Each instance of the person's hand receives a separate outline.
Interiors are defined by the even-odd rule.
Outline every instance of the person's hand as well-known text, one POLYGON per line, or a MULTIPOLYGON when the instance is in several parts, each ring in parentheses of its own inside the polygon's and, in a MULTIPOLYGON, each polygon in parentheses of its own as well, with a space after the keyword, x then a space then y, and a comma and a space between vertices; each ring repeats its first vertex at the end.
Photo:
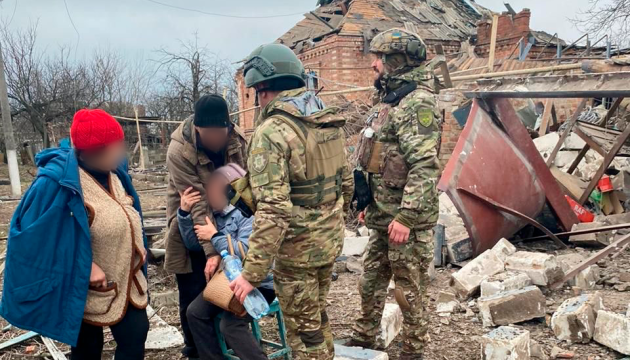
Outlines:
POLYGON ((358 220, 360 224, 365 224, 365 214, 366 216, 365 210, 360 212, 359 212, 358 216, 358 220))
POLYGON ((395 220, 393 220, 388 227, 389 241, 395 245, 400 245, 404 244, 408 241, 410 234, 410 229, 404 225, 395 220))
POLYGON ((241 274, 236 279, 229 284, 230 288, 234 293, 237 299, 242 303, 244 303, 246 297, 254 288, 249 281, 245 279, 241 274))
POLYGON ((205 221, 206 219, 206 225, 195 225, 194 229, 197 236, 199 240, 210 241, 215 234, 217 233, 217 229, 216 228, 212 222, 209 217, 206 216, 205 221))
POLYGON ((200 192, 194 191, 192 187, 188 187, 182 194, 180 191, 180 196, 181 198, 180 203, 180 207, 183 211, 187 212, 191 212, 193 206, 200 201, 201 197, 200 192))
POLYGON ((106 275, 103 271, 97 264, 93 262, 90 277, 90 286, 96 288, 106 287, 107 286, 107 282, 106 275))
POLYGON ((221 257, 218 255, 216 255, 209 258, 208 259, 205 268, 204 272, 207 283, 208 283, 216 271, 221 261, 221 257))

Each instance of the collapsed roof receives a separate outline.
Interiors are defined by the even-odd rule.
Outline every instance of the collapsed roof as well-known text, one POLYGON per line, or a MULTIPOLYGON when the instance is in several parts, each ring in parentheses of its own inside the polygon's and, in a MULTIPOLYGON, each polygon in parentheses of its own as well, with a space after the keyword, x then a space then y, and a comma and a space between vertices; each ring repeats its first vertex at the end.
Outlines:
POLYGON ((470 0, 427 0, 423 1, 409 0, 319 0, 317 9, 306 14, 304 19, 299 22, 291 29, 276 41, 282 43, 292 48, 298 53, 322 40, 327 36, 336 33, 347 36, 363 36, 368 40, 380 32, 395 27, 405 28, 416 33, 426 40, 445 41, 465 41, 476 34, 476 24, 482 17, 482 7, 470 0))

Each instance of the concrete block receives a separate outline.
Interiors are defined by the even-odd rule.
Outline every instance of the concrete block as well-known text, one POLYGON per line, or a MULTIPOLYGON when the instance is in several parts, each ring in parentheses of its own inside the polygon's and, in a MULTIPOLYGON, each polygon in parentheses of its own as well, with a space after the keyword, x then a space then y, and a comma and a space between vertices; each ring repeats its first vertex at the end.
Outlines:
POLYGON ((546 314, 546 299, 539 288, 535 286, 530 286, 523 289, 504 292, 485 298, 479 298, 477 302, 484 326, 497 326, 513 324, 538 318, 544 318, 546 314))
MULTIPOLYGON (((587 257, 579 253, 572 252, 567 254, 559 255, 556 258, 558 263, 561 267, 564 273, 567 273, 575 267, 582 263, 587 257)), ((575 278, 571 278, 567 283, 571 286, 576 286, 575 278)))
POLYGON ((359 230, 357 230, 360 236, 364 237, 368 236, 369 238, 369 230, 366 226, 362 226, 357 229, 359 230))
POLYGON ((517 252, 517 250, 515 246, 505 238, 502 238, 492 249, 497 255, 501 260, 505 262, 507 258, 517 252))
POLYGON ((502 326, 485 335, 481 339, 481 358, 484 360, 530 360, 530 335, 529 331, 512 327, 502 326))
POLYGON ((536 285, 543 286, 553 283, 561 279, 564 275, 562 269, 557 262, 555 256, 542 253, 519 251, 508 257, 505 263, 506 270, 511 270, 525 273, 532 279, 532 283, 536 285))
MULTIPOLYGON (((613 236, 612 231, 602 231, 604 232, 590 233, 591 234, 574 235, 570 236, 569 241, 577 246, 586 247, 599 247, 606 246, 610 244, 610 240, 613 236)), ((572 227, 572 231, 591 229, 600 227, 607 226, 607 224, 600 222, 593 222, 589 223, 580 223, 576 224, 572 227)))
POLYGON ((598 312, 593 339, 597 342, 625 355, 630 355, 630 317, 603 310, 598 312))
POLYGON ((562 303, 553 315, 551 321, 551 327, 558 339, 575 343, 589 343, 594 333, 597 314, 603 307, 602 299, 599 293, 592 294, 586 294, 576 297, 568 299, 562 303))
POLYGON ((342 251, 342 255, 349 256, 362 256, 367 246, 369 240, 369 236, 363 236, 361 237, 345 237, 342 251))
POLYGON ((459 295, 465 298, 472 296, 476 292, 478 291, 480 285, 484 278, 503 272, 505 268, 502 260, 497 256, 495 252, 491 250, 487 250, 476 258, 471 261, 458 271, 452 275, 451 285, 455 288, 459 295))
POLYGON ((496 294, 502 292, 521 289, 526 287, 532 285, 532 280, 527 274, 518 272, 506 271, 487 278, 483 280, 480 286, 481 292, 481 297, 488 297, 496 294))
POLYGON ((600 269, 598 265, 591 265, 576 275, 575 280, 575 286, 576 286, 584 290, 591 290, 595 288, 600 277, 600 269))
POLYGON ((387 303, 385 306, 379 332, 376 340, 378 348, 387 348, 400 332, 402 328, 403 320, 403 314, 398 304, 387 303))
POLYGON ((472 242, 464 226, 457 226, 455 227, 446 228, 446 241, 448 256, 448 261, 451 263, 459 263, 472 258, 474 254, 472 242))
POLYGON ((447 316, 451 313, 455 312, 459 307, 459 303, 457 299, 457 295, 453 292, 445 291, 440 291, 437 298, 436 305, 436 312, 441 316, 447 316))
POLYGON ((165 349, 169 348, 180 347, 184 345, 184 340, 182 335, 177 328, 168 324, 155 313, 154 309, 150 305, 147 308, 147 314, 150 320, 150 325, 149 330, 145 344, 145 349, 165 349))
POLYGON ((334 345, 335 355, 334 360, 389 360, 388 354, 383 352, 368 349, 364 349, 359 347, 349 347, 336 344, 334 345))

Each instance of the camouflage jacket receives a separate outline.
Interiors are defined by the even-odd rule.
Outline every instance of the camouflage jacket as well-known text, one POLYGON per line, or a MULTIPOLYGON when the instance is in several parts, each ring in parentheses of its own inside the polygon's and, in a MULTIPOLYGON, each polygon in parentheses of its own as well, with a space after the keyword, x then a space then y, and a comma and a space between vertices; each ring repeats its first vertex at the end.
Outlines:
POLYGON ((266 276, 274 260, 290 266, 303 268, 316 267, 332 263, 341 251, 344 235, 344 212, 349 206, 353 191, 353 177, 347 162, 343 170, 342 185, 342 196, 330 203, 311 207, 293 205, 290 196, 291 182, 307 180, 306 174, 305 147, 293 128, 272 112, 280 110, 307 121, 317 116, 307 116, 319 113, 324 107, 320 100, 302 88, 281 93, 263 109, 257 122, 255 131, 250 141, 248 167, 251 187, 256 205, 256 212, 248 255, 244 267, 243 276, 254 284, 260 283, 266 276))
MULTIPOLYGON (((215 167, 204 151, 198 148, 195 128, 193 124, 193 116, 187 119, 173 132, 168 150, 166 163, 169 174, 169 179, 167 193, 167 223, 165 269, 170 273, 180 274, 192 272, 191 259, 180 235, 177 217, 177 211, 180 205, 180 193, 191 187, 201 194, 201 200, 192 208, 191 215, 195 224, 204 225, 206 216, 213 218, 213 212, 206 200, 204 185, 208 180, 215 167)), ((226 148, 226 163, 235 163, 246 168, 247 158, 247 143, 243 133, 235 124, 226 148)), ((201 242, 207 256, 217 254, 210 242, 201 242)))
MULTIPOLYGON (((375 135, 375 140, 393 147, 405 163, 394 167, 398 174, 376 173, 370 174, 370 185, 375 199, 366 210, 366 224, 371 228, 385 230, 394 219, 412 229, 420 230, 433 227, 437 221, 438 213, 438 196, 436 184, 439 173, 438 150, 440 139, 439 131, 440 117, 433 89, 434 82, 431 74, 423 67, 417 67, 411 71, 384 79, 384 87, 381 93, 382 97, 397 89, 406 82, 415 81, 418 87, 402 99, 399 103, 390 104, 380 103, 374 109, 374 118, 381 124, 375 135), (400 167, 405 168, 401 172, 400 167)), ((393 166, 387 163, 393 158, 390 153, 384 156, 382 167, 386 169, 393 166)))

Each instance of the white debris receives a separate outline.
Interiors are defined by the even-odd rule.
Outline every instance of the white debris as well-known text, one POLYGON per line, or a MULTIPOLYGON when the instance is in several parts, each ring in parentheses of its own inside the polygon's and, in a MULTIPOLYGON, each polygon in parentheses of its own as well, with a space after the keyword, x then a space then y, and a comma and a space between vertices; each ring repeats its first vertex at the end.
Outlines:
POLYGON ((526 273, 532 280, 533 284, 541 286, 546 286, 563 278, 564 274, 561 267, 557 263, 555 256, 542 253, 520 251, 508 257, 505 263, 506 270, 511 270, 526 273))
POLYGON ((630 317, 603 310, 598 312, 593 339, 597 342, 625 355, 630 355, 630 317))
POLYGON ((402 312, 398 304, 386 303, 384 310, 379 333, 377 336, 377 344, 379 348, 387 348, 400 332, 403 324, 403 317, 402 312))
POLYGON ((499 258, 495 252, 491 250, 487 250, 476 258, 471 261, 458 271, 452 275, 452 285, 462 298, 467 298, 474 294, 478 290, 481 283, 485 278, 504 271, 504 262, 499 258))
POLYGON ((485 335, 481 339, 481 358, 484 360, 530 360, 530 335, 529 331, 507 326, 502 326, 485 335))
POLYGON ((145 349, 165 349, 183 346, 184 340, 182 335, 177 328, 168 324, 156 314, 154 309, 151 306, 147 306, 147 315, 150 320, 150 326, 145 345, 145 349))
POLYGON ((592 294, 585 294, 578 297, 567 299, 561 305, 553 315, 551 321, 551 327, 558 339, 575 343, 589 343, 593 335, 598 311, 603 308, 602 298, 598 292, 592 294))
POLYGON ((504 291, 517 290, 532 285, 532 282, 528 274, 510 271, 506 271, 487 278, 483 280, 480 286, 481 292, 481 297, 488 297, 504 291))

